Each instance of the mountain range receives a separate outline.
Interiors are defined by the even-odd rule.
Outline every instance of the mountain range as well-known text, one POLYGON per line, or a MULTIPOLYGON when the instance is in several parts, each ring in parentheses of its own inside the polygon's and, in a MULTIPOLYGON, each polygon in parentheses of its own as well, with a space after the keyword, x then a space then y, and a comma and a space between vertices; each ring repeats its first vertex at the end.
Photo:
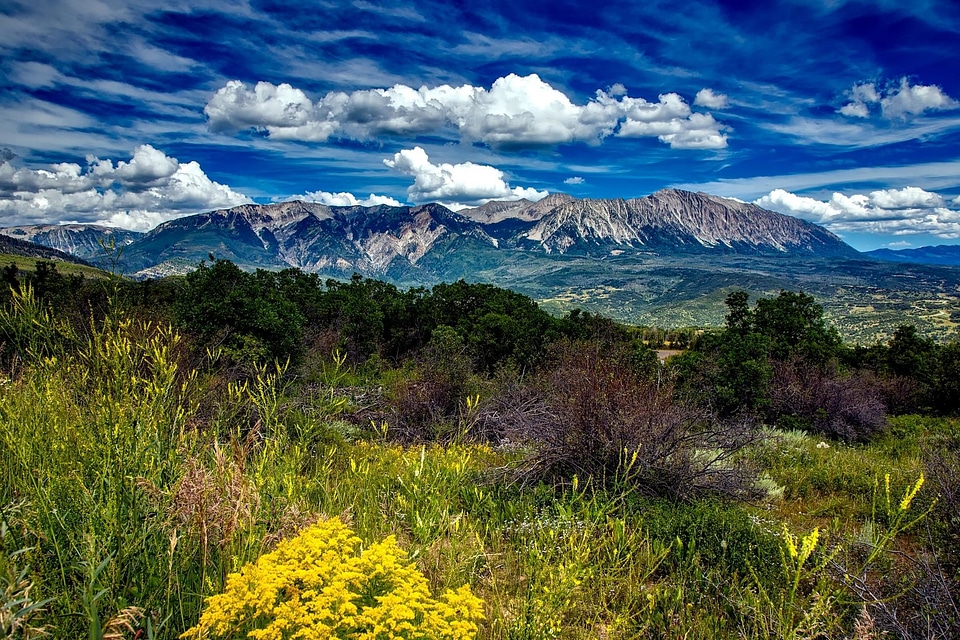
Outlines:
POLYGON ((123 248, 121 264, 129 273, 144 275, 183 273, 212 254, 247 267, 281 268, 290 267, 336 276, 355 273, 401 281, 428 282, 471 273, 480 254, 497 263, 497 255, 521 251, 532 255, 609 257, 627 254, 639 256, 687 254, 854 257, 857 252, 820 226, 734 200, 676 190, 663 190, 644 198, 599 200, 553 194, 539 201, 493 202, 456 213, 436 203, 410 207, 335 207, 297 201, 263 205, 252 204, 180 218, 163 224, 146 234, 82 225, 19 227, 2 230, 4 234, 50 246, 95 262, 107 260, 104 238, 123 248), (458 274, 457 262, 468 262, 458 274))
POLYGON ((887 261, 920 264, 926 264, 960 266, 960 245, 939 245, 897 250, 886 248, 865 252, 865 255, 878 259, 887 261))
MULTIPOLYGON (((579 199, 555 193, 539 201, 494 202, 455 212, 435 203, 415 206, 334 207, 299 201, 260 205, 252 204, 167 221, 146 234, 88 226, 69 225, 2 229, 0 233, 54 247, 141 278, 185 273, 210 256, 228 259, 245 268, 297 268, 340 279, 358 273, 404 286, 424 286, 459 279, 488 282, 524 292, 557 311, 579 306, 631 322, 665 326, 721 323, 725 293, 739 287, 761 296, 786 288, 813 292, 841 322, 863 324, 855 311, 880 296, 906 308, 931 308, 926 328, 949 333, 960 321, 960 269, 888 263, 866 257, 820 226, 742 201, 666 188, 642 199, 579 199)), ((884 310, 867 312, 866 331, 884 330, 884 310)))

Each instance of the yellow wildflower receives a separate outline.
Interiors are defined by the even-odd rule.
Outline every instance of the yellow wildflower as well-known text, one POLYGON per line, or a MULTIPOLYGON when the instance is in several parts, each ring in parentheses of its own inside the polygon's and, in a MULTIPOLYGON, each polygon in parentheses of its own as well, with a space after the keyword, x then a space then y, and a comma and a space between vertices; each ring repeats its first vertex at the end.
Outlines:
POLYGON ((244 633, 250 640, 324 639, 348 637, 362 639, 428 639, 461 640, 474 637, 478 630, 477 622, 483 618, 483 603, 465 586, 433 600, 425 577, 410 563, 393 536, 360 551, 361 541, 339 519, 328 519, 310 527, 294 538, 280 543, 274 551, 228 576, 224 593, 207 598, 199 623, 180 637, 197 639, 235 636, 244 633))
POLYGON ((900 504, 900 511, 906 511, 924 483, 925 478, 922 472, 915 484, 904 496, 900 504))

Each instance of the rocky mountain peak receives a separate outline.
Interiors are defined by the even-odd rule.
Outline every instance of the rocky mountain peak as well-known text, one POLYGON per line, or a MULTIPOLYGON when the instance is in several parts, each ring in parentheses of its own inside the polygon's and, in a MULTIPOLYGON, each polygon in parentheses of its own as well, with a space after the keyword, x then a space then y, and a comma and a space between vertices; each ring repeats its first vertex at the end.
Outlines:
POLYGON ((552 193, 536 202, 525 199, 510 201, 491 201, 481 206, 462 210, 458 213, 470 219, 483 224, 494 224, 513 219, 529 222, 535 222, 557 207, 574 200, 574 197, 564 193, 552 193))

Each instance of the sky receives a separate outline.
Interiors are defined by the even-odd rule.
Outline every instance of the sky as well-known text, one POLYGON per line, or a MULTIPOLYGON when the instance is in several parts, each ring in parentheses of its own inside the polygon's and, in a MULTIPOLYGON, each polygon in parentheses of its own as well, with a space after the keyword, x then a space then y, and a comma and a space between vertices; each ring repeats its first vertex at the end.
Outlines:
POLYGON ((582 198, 642 197, 667 186, 731 197, 822 224, 860 250, 960 243, 960 3, 955 0, 818 0, 583 2, 497 2, 280 2, 192 0, 3 0, 0 4, 0 226, 87 221, 145 231, 171 218, 247 203, 303 199, 333 205, 442 203, 456 209, 492 200, 535 199, 560 191, 582 198))

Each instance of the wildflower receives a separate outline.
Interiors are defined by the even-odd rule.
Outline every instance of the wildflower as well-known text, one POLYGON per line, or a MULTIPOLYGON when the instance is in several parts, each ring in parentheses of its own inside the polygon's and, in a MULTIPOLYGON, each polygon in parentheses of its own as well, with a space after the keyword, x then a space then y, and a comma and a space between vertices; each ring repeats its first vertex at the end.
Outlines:
POLYGON ((784 543, 788 554, 791 559, 797 560, 797 567, 802 567, 806 561, 814 551, 819 541, 819 528, 815 528, 808 534, 799 539, 790 532, 784 523, 783 530, 784 543), (800 547, 796 546, 799 541, 800 547))
POLYGON ((393 535, 360 551, 361 540, 339 520, 334 518, 317 523, 294 538, 280 543, 274 551, 228 576, 224 593, 206 598, 205 609, 198 624, 179 637, 184 638, 239 637, 244 631, 250 640, 280 640, 293 637, 322 639, 344 637, 464 640, 475 636, 478 630, 476 622, 483 618, 483 603, 465 586, 455 591, 447 591, 437 599, 431 597, 426 579, 407 559, 393 535))
POLYGON ((900 511, 906 511, 922 486, 925 480, 923 473, 921 472, 920 476, 915 484, 904 496, 900 504, 900 511))

